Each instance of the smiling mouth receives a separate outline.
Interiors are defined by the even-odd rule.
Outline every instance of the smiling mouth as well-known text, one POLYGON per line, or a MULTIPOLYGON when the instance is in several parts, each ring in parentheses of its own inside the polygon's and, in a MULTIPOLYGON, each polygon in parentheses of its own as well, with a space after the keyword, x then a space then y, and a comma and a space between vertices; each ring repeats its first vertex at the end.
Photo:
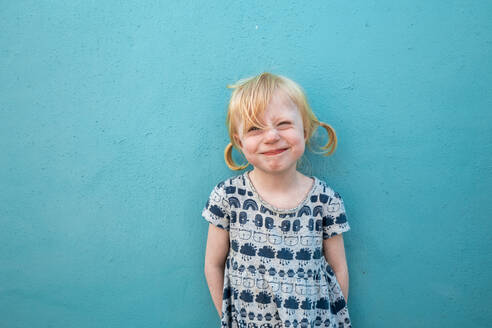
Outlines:
POLYGON ((262 153, 265 155, 274 155, 279 154, 285 151, 286 150, 288 149, 286 148, 282 149, 279 149, 272 151, 262 153))

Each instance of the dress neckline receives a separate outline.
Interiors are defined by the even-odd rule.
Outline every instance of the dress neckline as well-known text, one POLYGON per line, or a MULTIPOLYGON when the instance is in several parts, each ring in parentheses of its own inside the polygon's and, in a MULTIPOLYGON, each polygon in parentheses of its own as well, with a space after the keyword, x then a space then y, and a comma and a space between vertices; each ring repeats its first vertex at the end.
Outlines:
POLYGON ((299 204, 293 208, 285 209, 278 208, 269 203, 261 197, 254 186, 254 185, 250 179, 249 174, 250 170, 243 173, 246 182, 250 188, 253 194, 265 207, 278 213, 285 213, 294 212, 301 208, 307 201, 313 193, 317 184, 317 178, 314 176, 309 176, 313 181, 311 187, 299 204))

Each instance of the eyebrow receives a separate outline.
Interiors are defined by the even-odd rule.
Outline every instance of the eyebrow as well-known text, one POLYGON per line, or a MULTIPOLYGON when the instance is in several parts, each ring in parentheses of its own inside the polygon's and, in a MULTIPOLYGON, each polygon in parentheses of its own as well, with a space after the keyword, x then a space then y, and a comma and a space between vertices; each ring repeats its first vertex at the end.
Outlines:
POLYGON ((272 121, 276 122, 281 121, 292 121, 294 120, 294 116, 293 115, 283 114, 280 116, 274 117, 273 116, 272 121))

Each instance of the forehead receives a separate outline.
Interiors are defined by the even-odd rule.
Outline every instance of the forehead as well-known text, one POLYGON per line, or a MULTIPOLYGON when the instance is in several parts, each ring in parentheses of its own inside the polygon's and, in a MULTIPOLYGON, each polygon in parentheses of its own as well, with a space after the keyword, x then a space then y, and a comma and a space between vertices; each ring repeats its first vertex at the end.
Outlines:
POLYGON ((266 108, 263 116, 270 118, 271 117, 273 118, 277 116, 296 116, 299 112, 298 108, 288 95, 282 90, 276 90, 272 96, 266 108))

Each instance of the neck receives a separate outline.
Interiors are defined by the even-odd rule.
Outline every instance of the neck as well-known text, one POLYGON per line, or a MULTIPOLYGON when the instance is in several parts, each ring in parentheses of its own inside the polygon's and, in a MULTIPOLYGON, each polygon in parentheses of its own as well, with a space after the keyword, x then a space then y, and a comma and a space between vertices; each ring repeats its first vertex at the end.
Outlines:
POLYGON ((249 173, 249 177, 256 188, 262 190, 266 192, 276 193, 287 190, 291 190, 296 187, 300 185, 302 180, 303 175, 297 171, 295 165, 294 166, 284 171, 274 173, 262 171, 256 168, 249 173))

